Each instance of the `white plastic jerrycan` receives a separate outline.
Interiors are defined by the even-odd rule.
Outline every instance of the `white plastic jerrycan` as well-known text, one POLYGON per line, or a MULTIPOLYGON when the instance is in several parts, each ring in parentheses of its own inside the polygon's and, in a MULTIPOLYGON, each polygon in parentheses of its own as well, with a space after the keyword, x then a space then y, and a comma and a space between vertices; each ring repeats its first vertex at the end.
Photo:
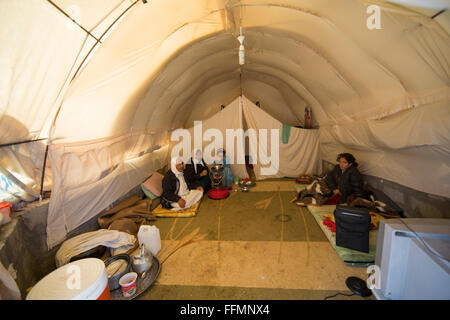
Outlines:
POLYGON ((139 245, 145 244, 144 245, 146 250, 150 251, 152 255, 156 256, 159 251, 160 251, 161 247, 161 242, 159 229, 155 226, 146 225, 142 225, 139 230, 138 233, 138 237, 139 245))

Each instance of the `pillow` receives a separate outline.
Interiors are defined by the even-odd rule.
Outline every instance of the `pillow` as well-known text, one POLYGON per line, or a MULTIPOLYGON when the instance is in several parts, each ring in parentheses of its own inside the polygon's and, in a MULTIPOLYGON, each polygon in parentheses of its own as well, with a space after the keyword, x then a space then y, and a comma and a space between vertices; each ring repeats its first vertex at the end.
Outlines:
POLYGON ((155 195, 145 188, 143 184, 141 184, 141 188, 146 196, 149 198, 153 200, 158 199, 159 197, 155 195))
POLYGON ((153 194, 154 196, 159 197, 162 195, 162 181, 164 177, 163 175, 157 172, 155 172, 143 183, 143 187, 153 194))

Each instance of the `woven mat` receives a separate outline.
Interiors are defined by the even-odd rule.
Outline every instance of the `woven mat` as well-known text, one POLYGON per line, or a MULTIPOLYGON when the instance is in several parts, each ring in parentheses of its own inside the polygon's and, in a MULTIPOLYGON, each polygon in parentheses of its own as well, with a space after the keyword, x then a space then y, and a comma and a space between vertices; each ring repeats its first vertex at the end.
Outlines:
POLYGON ((191 207, 185 210, 177 211, 175 211, 168 209, 163 208, 161 204, 156 207, 152 212, 153 215, 157 217, 192 217, 196 216, 199 209, 200 203, 200 201, 196 203, 191 207))

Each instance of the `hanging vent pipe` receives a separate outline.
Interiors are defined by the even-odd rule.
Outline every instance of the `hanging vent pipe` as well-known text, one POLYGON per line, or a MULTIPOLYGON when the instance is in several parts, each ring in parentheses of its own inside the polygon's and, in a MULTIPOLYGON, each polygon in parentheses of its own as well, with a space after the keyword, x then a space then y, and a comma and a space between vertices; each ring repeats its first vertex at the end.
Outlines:
POLYGON ((245 49, 243 43, 245 36, 242 35, 242 25, 240 28, 240 36, 237 37, 238 41, 240 42, 239 51, 239 64, 242 65, 245 63, 245 49))

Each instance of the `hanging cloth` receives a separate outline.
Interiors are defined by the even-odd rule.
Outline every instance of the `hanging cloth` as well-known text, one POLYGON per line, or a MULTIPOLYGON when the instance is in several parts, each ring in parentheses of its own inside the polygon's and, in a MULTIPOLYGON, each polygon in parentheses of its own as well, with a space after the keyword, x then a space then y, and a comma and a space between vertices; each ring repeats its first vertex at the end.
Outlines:
POLYGON ((287 144, 289 142, 289 138, 291 129, 291 126, 284 124, 282 126, 282 142, 283 144, 287 144))

